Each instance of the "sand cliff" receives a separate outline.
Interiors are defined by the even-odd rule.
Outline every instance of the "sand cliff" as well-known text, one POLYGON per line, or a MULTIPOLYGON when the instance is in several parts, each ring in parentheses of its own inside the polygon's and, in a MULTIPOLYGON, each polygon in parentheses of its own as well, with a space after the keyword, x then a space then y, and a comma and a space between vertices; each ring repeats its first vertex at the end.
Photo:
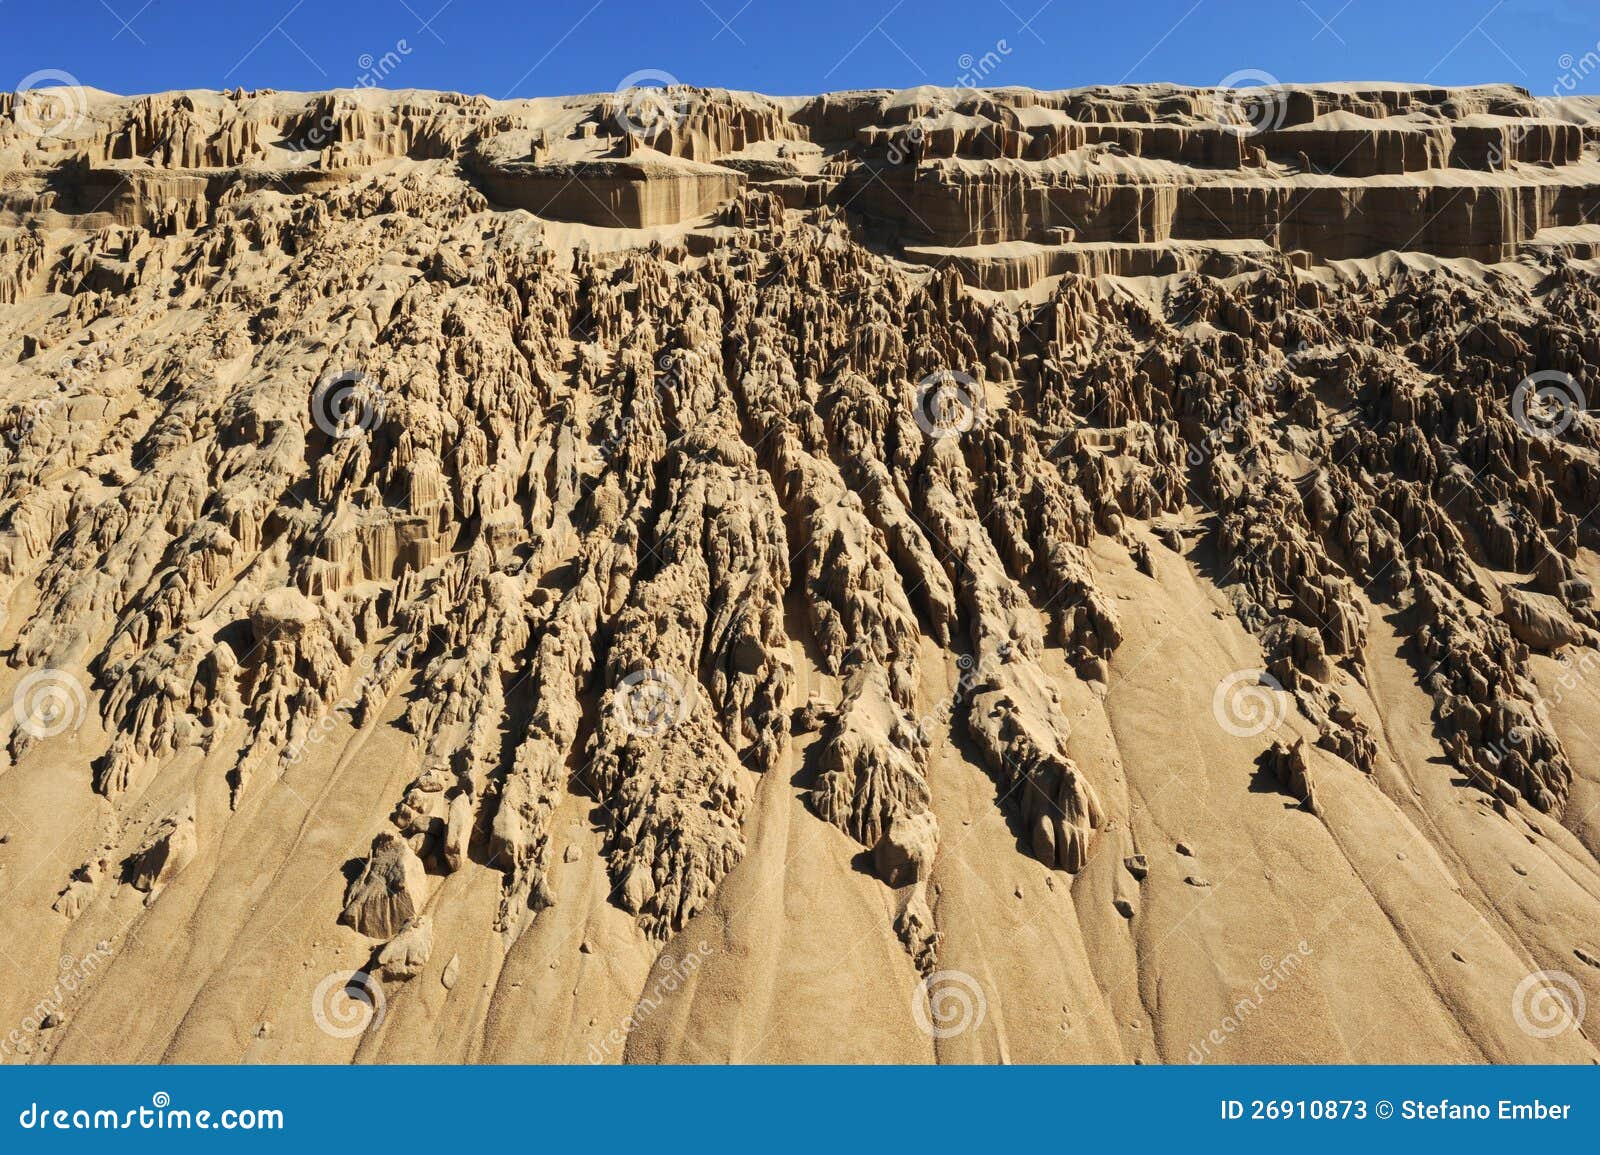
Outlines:
POLYGON ((0 1054, 13 1061, 1596 1061, 1588 994, 1600 994, 1600 619, 1594 602, 1600 430, 1585 405, 1600 387, 1600 108, 1511 89, 1336 85, 1239 93, 1175 88, 866 92, 789 99, 689 89, 514 102, 423 92, 0 95, 0 648, 0 836, 0 1054))

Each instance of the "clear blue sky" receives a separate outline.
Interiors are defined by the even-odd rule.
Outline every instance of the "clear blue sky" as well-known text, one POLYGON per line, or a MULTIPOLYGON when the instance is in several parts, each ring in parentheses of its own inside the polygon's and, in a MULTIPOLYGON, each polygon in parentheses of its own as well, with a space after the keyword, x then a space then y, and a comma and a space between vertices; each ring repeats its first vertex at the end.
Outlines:
POLYGON ((384 86, 450 89, 501 97, 610 91, 629 74, 651 69, 690 83, 790 94, 847 88, 973 83, 1060 88, 1100 83, 1166 81, 1208 85, 1249 69, 1289 82, 1377 79, 1452 84, 1507 80, 1546 96, 1554 90, 1600 94, 1600 4, 1593 0, 898 0, 522 0, 0 0, 0 87, 12 88, 40 70, 58 70, 97 87, 126 94, 192 87, 319 89, 355 86, 364 74, 384 86))

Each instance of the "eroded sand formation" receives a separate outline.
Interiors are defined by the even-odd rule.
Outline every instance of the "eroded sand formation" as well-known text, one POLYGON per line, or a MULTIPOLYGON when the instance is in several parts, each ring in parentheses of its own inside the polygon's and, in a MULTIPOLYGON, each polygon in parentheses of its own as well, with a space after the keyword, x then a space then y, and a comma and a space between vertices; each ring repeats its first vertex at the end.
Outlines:
POLYGON ((15 1060, 1593 1060, 1584 993, 1600 995, 1596 548, 1600 431, 1582 405, 1600 386, 1600 118, 1588 102, 1535 102, 1520 90, 1334 86, 1257 97, 1190 89, 865 93, 782 100, 710 91, 508 102, 426 93, 214 93, 0 97, 0 561, 11 700, 0 781, 0 1023, 25 1025, 3 1051, 15 1060), (42 1027, 32 1010, 82 958, 102 959, 42 1027))

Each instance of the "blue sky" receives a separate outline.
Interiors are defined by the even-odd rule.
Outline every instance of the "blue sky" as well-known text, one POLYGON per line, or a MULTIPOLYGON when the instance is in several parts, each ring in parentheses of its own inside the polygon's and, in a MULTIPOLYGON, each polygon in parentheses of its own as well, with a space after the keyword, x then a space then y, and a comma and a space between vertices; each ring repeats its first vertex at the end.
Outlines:
POLYGON ((316 89, 354 86, 365 78, 385 86, 451 89, 497 97, 609 91, 628 75, 647 69, 691 83, 791 94, 847 88, 972 83, 1059 88, 1101 83, 1167 81, 1209 85, 1246 70, 1290 82, 1379 79, 1446 84, 1509 81, 1544 96, 1556 91, 1600 94, 1600 5, 1590 0, 869 0, 522 0, 45 0, 0 0, 0 86, 14 87, 41 70, 55 70, 102 89, 126 93, 193 87, 316 89))

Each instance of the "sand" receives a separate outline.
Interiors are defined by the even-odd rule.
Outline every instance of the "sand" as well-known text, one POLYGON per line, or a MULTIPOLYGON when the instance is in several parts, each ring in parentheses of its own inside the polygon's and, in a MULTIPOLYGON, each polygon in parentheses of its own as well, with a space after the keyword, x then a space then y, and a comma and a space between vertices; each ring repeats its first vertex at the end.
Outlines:
POLYGON ((0 95, 0 704, 0 1058, 7 1062, 1591 1062, 1600 983, 1600 622, 1594 605, 1600 430, 1586 409, 1600 361, 1600 125, 1593 101, 1533 101, 1523 90, 1379 84, 1230 92, 1176 88, 859 92, 800 99, 687 89, 513 102, 427 92, 0 95))

